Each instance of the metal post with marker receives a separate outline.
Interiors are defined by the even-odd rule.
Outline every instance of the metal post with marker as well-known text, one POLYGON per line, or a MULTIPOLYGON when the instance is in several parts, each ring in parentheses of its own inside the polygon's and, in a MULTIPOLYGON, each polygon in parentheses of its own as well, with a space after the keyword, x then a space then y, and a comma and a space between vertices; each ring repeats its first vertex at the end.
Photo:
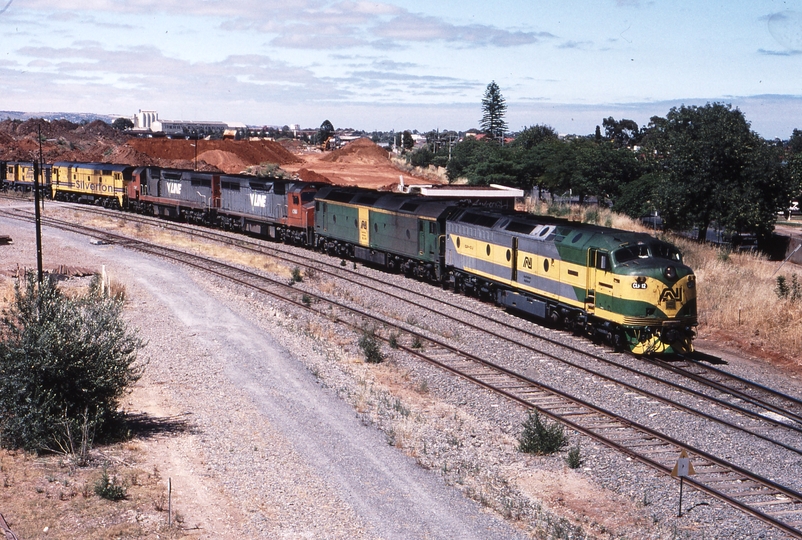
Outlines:
POLYGON ((680 481, 679 507, 678 512, 678 517, 682 517, 682 505, 683 483, 684 478, 695 474, 695 471, 686 451, 683 449, 671 473, 671 477, 679 477, 680 481))
POLYGON ((172 523, 171 520, 172 516, 172 512, 171 489, 171 477, 168 477, 168 527, 171 527, 172 523))
POLYGON ((40 153, 39 161, 33 161, 34 184, 35 220, 36 250, 37 258, 37 282, 41 285, 43 281, 42 241, 40 201, 40 179, 39 177, 42 172, 41 127, 41 123, 38 127, 38 137, 40 153))

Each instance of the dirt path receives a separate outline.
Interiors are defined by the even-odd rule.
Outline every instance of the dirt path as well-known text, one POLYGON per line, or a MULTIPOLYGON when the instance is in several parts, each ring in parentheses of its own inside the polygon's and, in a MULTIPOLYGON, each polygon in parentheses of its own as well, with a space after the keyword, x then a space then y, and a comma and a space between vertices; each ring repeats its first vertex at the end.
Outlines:
MULTIPOLYGON (((205 276, 114 246, 91 246, 86 238, 45 229, 45 267, 61 264, 105 268, 110 277, 125 284, 129 305, 127 313, 148 343, 141 356, 148 364, 144 377, 126 400, 126 409, 157 419, 184 418, 191 429, 164 433, 135 442, 140 468, 158 470, 163 480, 172 479, 174 505, 191 537, 208 535, 243 538, 517 538, 519 533, 444 483, 435 472, 425 470, 387 444, 383 433, 362 423, 352 409, 319 382, 294 355, 320 354, 304 347, 302 335, 297 336, 297 350, 287 350, 227 292, 205 276)), ((35 259, 31 232, 0 218, 0 230, 14 238, 14 251, 4 251, 3 265, 14 264, 10 255, 29 267, 35 259)), ((274 331, 287 334, 287 330, 274 325, 274 331)))

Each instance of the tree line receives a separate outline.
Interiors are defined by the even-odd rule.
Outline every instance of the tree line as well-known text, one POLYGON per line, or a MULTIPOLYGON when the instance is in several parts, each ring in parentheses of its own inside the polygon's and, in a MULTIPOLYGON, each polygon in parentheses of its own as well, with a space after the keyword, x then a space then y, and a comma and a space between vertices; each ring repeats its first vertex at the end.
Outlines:
POLYGON ((728 104, 710 103, 703 106, 672 107, 665 117, 653 116, 647 126, 640 127, 632 120, 607 117, 592 135, 560 137, 551 126, 533 125, 516 134, 512 142, 505 142, 503 116, 506 106, 496 84, 490 83, 483 99, 482 138, 468 137, 455 144, 431 144, 409 155, 410 162, 416 166, 443 165, 450 181, 465 177, 472 184, 498 184, 558 195, 570 193, 582 202, 592 198, 634 218, 659 212, 665 228, 675 230, 698 228, 698 239, 705 239, 708 228, 714 223, 725 230, 753 234, 763 239, 771 235, 778 211, 788 208, 790 199, 802 193, 802 131, 794 130, 789 141, 765 140, 753 131, 742 112, 728 104))

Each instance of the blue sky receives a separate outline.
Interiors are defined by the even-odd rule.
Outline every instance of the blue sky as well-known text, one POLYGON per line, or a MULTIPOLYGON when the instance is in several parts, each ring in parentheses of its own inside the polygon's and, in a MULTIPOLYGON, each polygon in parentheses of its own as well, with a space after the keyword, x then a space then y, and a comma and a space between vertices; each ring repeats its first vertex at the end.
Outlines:
POLYGON ((590 134, 605 117, 630 118, 645 126, 651 116, 665 116, 672 106, 725 102, 741 109, 756 131, 766 138, 788 138, 794 128, 802 128, 802 1, 760 0, 727 2, 612 0, 581 1, 563 0, 429 0, 333 1, 311 0, 88 0, 70 3, 59 0, 0 0, 0 110, 85 112, 131 115, 140 109, 157 110, 163 119, 239 121, 254 125, 298 124, 314 128, 327 118, 336 126, 369 130, 438 129, 463 130, 479 126, 483 90, 494 79, 507 102, 507 122, 513 131, 534 124, 549 124, 561 133, 590 134))

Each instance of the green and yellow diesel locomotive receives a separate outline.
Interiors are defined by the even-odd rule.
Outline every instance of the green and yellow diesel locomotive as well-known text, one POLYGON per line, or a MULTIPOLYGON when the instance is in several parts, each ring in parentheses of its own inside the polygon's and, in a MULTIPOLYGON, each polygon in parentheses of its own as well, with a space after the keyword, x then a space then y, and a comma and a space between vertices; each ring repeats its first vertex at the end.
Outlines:
POLYGON ((695 276, 674 246, 644 233, 636 233, 521 213, 496 213, 464 209, 446 222, 445 265, 453 277, 455 289, 489 296, 505 307, 557 322, 602 338, 617 347, 627 349, 636 354, 691 352, 697 323, 695 276))

